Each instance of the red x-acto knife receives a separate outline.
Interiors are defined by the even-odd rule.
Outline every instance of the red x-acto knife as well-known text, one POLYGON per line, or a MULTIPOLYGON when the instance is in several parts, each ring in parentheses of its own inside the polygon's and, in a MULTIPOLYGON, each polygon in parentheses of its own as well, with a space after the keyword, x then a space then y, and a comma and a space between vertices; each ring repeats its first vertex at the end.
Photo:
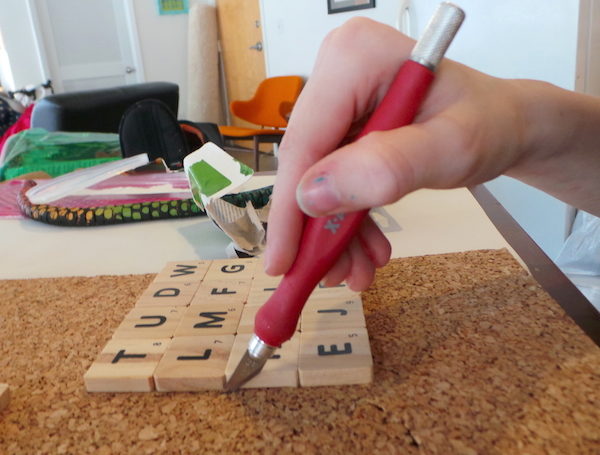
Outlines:
MULTIPOLYGON (((251 339, 246 353, 225 385, 225 391, 233 391, 258 374, 274 351, 293 336, 302 310, 308 298, 316 286, 331 268, 352 239, 369 210, 309 219, 305 225, 297 256, 293 265, 285 275, 274 293, 256 314, 254 335, 251 339)), ((453 3, 445 2, 439 6, 413 50, 409 59, 402 65, 384 98, 357 137, 363 136, 373 131, 393 129, 411 124, 434 78, 434 72, 463 21, 465 13, 453 3)))

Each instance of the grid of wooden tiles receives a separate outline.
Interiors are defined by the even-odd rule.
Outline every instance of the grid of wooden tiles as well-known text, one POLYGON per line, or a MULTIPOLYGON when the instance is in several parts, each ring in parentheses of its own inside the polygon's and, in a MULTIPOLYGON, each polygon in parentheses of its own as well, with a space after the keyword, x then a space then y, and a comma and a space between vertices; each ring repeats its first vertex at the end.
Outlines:
MULTIPOLYGON (((256 312, 275 290, 280 280, 266 275, 257 259, 170 262, 157 276, 139 298, 134 308, 127 314, 97 358, 84 375, 85 388, 91 392, 195 391, 212 389, 221 390, 246 350, 252 332, 256 312)), ((305 307, 297 327, 297 334, 270 358, 261 372, 243 387, 290 387, 369 383, 372 379, 372 359, 360 295, 341 285, 329 288, 317 287, 305 307)))

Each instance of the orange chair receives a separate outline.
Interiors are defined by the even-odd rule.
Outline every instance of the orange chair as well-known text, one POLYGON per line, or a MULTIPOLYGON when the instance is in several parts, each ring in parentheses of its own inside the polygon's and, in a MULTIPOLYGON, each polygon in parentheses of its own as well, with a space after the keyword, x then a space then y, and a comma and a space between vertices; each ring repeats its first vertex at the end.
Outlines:
POLYGON ((254 139, 254 156, 255 170, 259 171, 259 143, 279 143, 285 131, 287 120, 295 102, 301 92, 304 82, 301 76, 281 76, 268 78, 261 82, 253 98, 247 101, 232 101, 230 105, 231 112, 236 116, 246 121, 260 126, 260 128, 251 128, 231 126, 218 126, 224 139, 231 140, 243 140, 254 139))

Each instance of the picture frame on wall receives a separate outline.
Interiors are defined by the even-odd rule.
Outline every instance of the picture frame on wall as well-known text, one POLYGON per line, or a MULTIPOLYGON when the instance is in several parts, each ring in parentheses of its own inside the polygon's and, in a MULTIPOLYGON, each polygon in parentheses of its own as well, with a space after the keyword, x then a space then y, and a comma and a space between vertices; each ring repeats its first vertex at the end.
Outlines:
POLYGON ((158 11, 160 15, 185 14, 189 13, 189 0, 157 0, 158 7, 158 11))
POLYGON ((366 9, 375 7, 375 0, 327 0, 328 10, 328 14, 332 14, 355 10, 366 9))

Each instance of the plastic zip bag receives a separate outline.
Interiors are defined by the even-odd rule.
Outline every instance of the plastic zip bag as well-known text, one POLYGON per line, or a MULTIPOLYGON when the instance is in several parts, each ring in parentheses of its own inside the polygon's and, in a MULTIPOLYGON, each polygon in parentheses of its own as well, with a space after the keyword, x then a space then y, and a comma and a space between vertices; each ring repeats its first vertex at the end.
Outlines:
POLYGON ((573 223, 571 233, 567 238, 555 261, 561 269, 595 307, 600 310, 600 218, 580 210, 577 214, 573 223))
POLYGON ((583 275, 600 275, 600 218, 580 210, 577 214, 574 221, 572 229, 556 259, 556 263, 565 273, 583 275))
POLYGON ((5 144, 0 155, 0 180, 10 179, 33 171, 42 171, 54 177, 67 173, 79 168, 87 167, 122 158, 118 134, 106 133, 72 132, 51 132, 38 128, 23 131, 10 137, 5 144))

